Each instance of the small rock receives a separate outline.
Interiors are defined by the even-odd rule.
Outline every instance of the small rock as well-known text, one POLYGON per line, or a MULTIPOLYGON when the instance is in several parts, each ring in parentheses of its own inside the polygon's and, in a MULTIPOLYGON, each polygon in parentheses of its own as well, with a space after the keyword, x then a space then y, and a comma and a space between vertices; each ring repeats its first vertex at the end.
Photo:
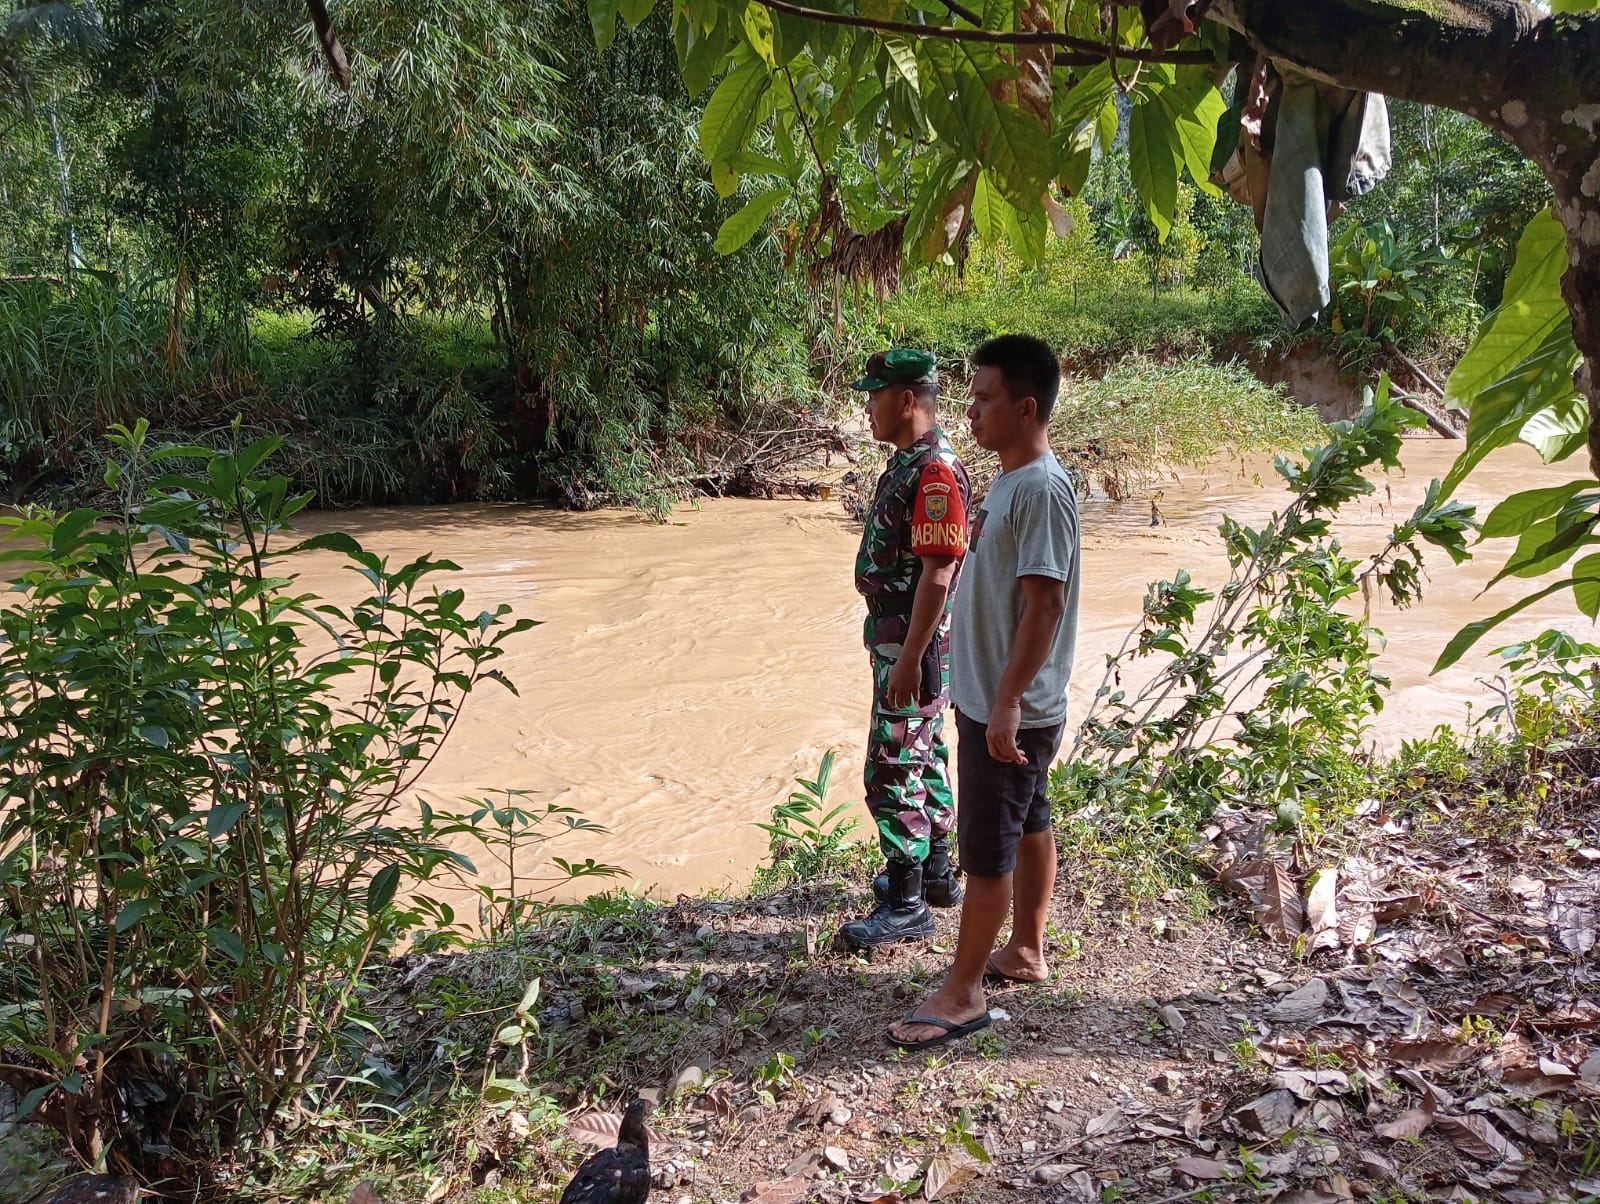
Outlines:
MULTIPOLYGON (((1070 1056, 1074 1055, 1078 1052, 1073 1046, 1052 1046, 1049 1051, 1052 1055, 1059 1056, 1070 1056)), ((1600 1057, 1600 1055, 1595 1056, 1600 1057)))
POLYGON ((1020 1148, 1020 1152, 1025 1155, 1031 1155, 1037 1152, 1038 1144, 1036 1141, 1028 1140, 1021 1143, 1020 1148))
POLYGON ((1291 993, 1296 989, 1292 983, 1286 981, 1282 982, 1275 982, 1267 985, 1266 990, 1269 994, 1282 995, 1286 995, 1291 993))
POLYGON ((1162 1007, 1160 1012, 1161 1018, 1166 1027, 1176 1034, 1181 1034, 1186 1026, 1186 1020, 1181 1011, 1175 1005, 1167 1004, 1162 1007))
POLYGON ((1049 1111, 1053 1113, 1059 1113, 1063 1111, 1064 1105, 1064 1101, 1057 1099, 1051 1099, 1044 1102, 1044 1107, 1049 1111))
POLYGON ((1156 1075, 1151 1083, 1159 1093, 1170 1095, 1175 1093, 1182 1083, 1182 1074, 1174 1069, 1164 1069, 1156 1075))
POLYGON ((850 1109, 842 1105, 833 1108, 829 1114, 830 1121, 835 1125, 842 1126, 848 1123, 852 1118, 852 1113, 850 1109))
POLYGON ((1059 1184, 1067 1179, 1075 1168, 1069 1165, 1055 1164, 1035 1168, 1032 1173, 1031 1178, 1034 1183, 1047 1186, 1059 1184))
POLYGON ((1220 1004, 1224 1002, 1224 997, 1216 993, 1208 991, 1193 991, 1190 997, 1196 1002, 1211 1004, 1220 1004))
POLYGON ((1593 1083, 1600 1082, 1600 1051, 1592 1054, 1580 1065, 1578 1072, 1579 1076, 1585 1083, 1593 1083))
POLYGON ((691 1064, 678 1072, 674 1079, 669 1092, 674 1095, 687 1091, 697 1090, 703 1087, 706 1081, 706 1073, 699 1065, 691 1064))
POLYGON ((801 1155, 790 1162, 785 1170, 786 1177, 792 1177, 807 1174, 819 1169, 822 1161, 822 1155, 820 1151, 812 1150, 801 1155))
POLYGON ((1320 1018, 1327 1004, 1330 992, 1327 983, 1319 978, 1310 981, 1279 1000, 1272 1008, 1270 1014, 1274 1020, 1284 1024, 1303 1025, 1320 1018))
POLYGON ((851 1164, 847 1151, 839 1147, 825 1147, 822 1153, 822 1162, 833 1170, 846 1174, 851 1173, 851 1164))

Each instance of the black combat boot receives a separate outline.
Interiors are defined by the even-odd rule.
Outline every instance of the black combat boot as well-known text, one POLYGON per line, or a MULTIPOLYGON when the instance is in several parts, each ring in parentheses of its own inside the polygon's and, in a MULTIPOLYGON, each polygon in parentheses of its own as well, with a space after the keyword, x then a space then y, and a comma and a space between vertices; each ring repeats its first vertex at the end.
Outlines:
MULTIPOLYGON (((960 906, 964 894, 957 873, 950 863, 948 835, 931 840, 928 858, 923 865, 923 897, 930 906, 937 908, 950 908, 960 906)), ((873 879, 872 888, 876 899, 881 902, 888 898, 889 880, 887 870, 873 879)))
POLYGON ((888 885, 886 896, 867 917, 844 924, 840 934, 846 942, 856 947, 871 948, 892 943, 925 939, 934 933, 933 918, 922 896, 922 865, 891 863, 887 871, 888 885))

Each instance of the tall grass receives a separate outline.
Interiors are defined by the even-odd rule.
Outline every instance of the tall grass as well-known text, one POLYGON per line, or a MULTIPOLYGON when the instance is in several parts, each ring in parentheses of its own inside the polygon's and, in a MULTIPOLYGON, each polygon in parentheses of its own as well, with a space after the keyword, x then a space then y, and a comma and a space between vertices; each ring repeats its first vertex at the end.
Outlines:
POLYGON ((0 491, 20 496, 44 492, 81 496, 96 489, 103 455, 101 435, 114 424, 146 418, 155 432, 220 449, 241 438, 282 435, 278 466, 323 503, 457 497, 464 474, 490 495, 507 491, 507 474, 491 461, 504 443, 479 431, 492 407, 499 366, 493 344, 468 326, 408 321, 381 351, 378 371, 363 370, 352 348, 335 339, 313 336, 307 323, 293 315, 271 315, 259 337, 242 323, 229 327, 183 312, 181 291, 172 280, 148 279, 120 285, 110 276, 83 274, 69 288, 44 281, 0 282, 0 491))

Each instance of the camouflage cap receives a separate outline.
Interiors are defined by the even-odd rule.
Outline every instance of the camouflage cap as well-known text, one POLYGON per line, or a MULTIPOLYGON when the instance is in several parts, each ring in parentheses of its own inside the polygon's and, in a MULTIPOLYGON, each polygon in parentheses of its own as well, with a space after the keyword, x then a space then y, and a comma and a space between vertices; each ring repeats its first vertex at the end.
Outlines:
POLYGON ((893 384, 938 386, 938 374, 935 356, 921 349, 897 348, 884 352, 876 353, 868 359, 863 377, 852 382, 849 388, 860 391, 874 391, 893 384))

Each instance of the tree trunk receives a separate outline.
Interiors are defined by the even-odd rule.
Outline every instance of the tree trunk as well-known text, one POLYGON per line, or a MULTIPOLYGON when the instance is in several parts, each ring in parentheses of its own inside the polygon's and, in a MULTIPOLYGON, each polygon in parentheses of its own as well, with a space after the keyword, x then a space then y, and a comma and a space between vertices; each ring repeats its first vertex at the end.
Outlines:
POLYGON ((62 210, 67 232, 67 275, 70 280, 76 270, 82 263, 72 207, 69 166, 57 117, 56 103, 53 95, 47 108, 52 132, 54 152, 59 172, 62 201, 62 210))
POLYGON ((1310 76, 1344 87, 1437 105, 1465 113, 1500 131, 1540 168, 1555 190, 1558 214, 1566 231, 1570 266, 1561 283, 1582 362, 1574 384, 1590 405, 1590 469, 1600 477, 1600 13, 1548 15, 1521 0, 1435 0, 1427 6, 1400 0, 1217 0, 1211 15, 1243 35, 1254 48, 1310 76))

